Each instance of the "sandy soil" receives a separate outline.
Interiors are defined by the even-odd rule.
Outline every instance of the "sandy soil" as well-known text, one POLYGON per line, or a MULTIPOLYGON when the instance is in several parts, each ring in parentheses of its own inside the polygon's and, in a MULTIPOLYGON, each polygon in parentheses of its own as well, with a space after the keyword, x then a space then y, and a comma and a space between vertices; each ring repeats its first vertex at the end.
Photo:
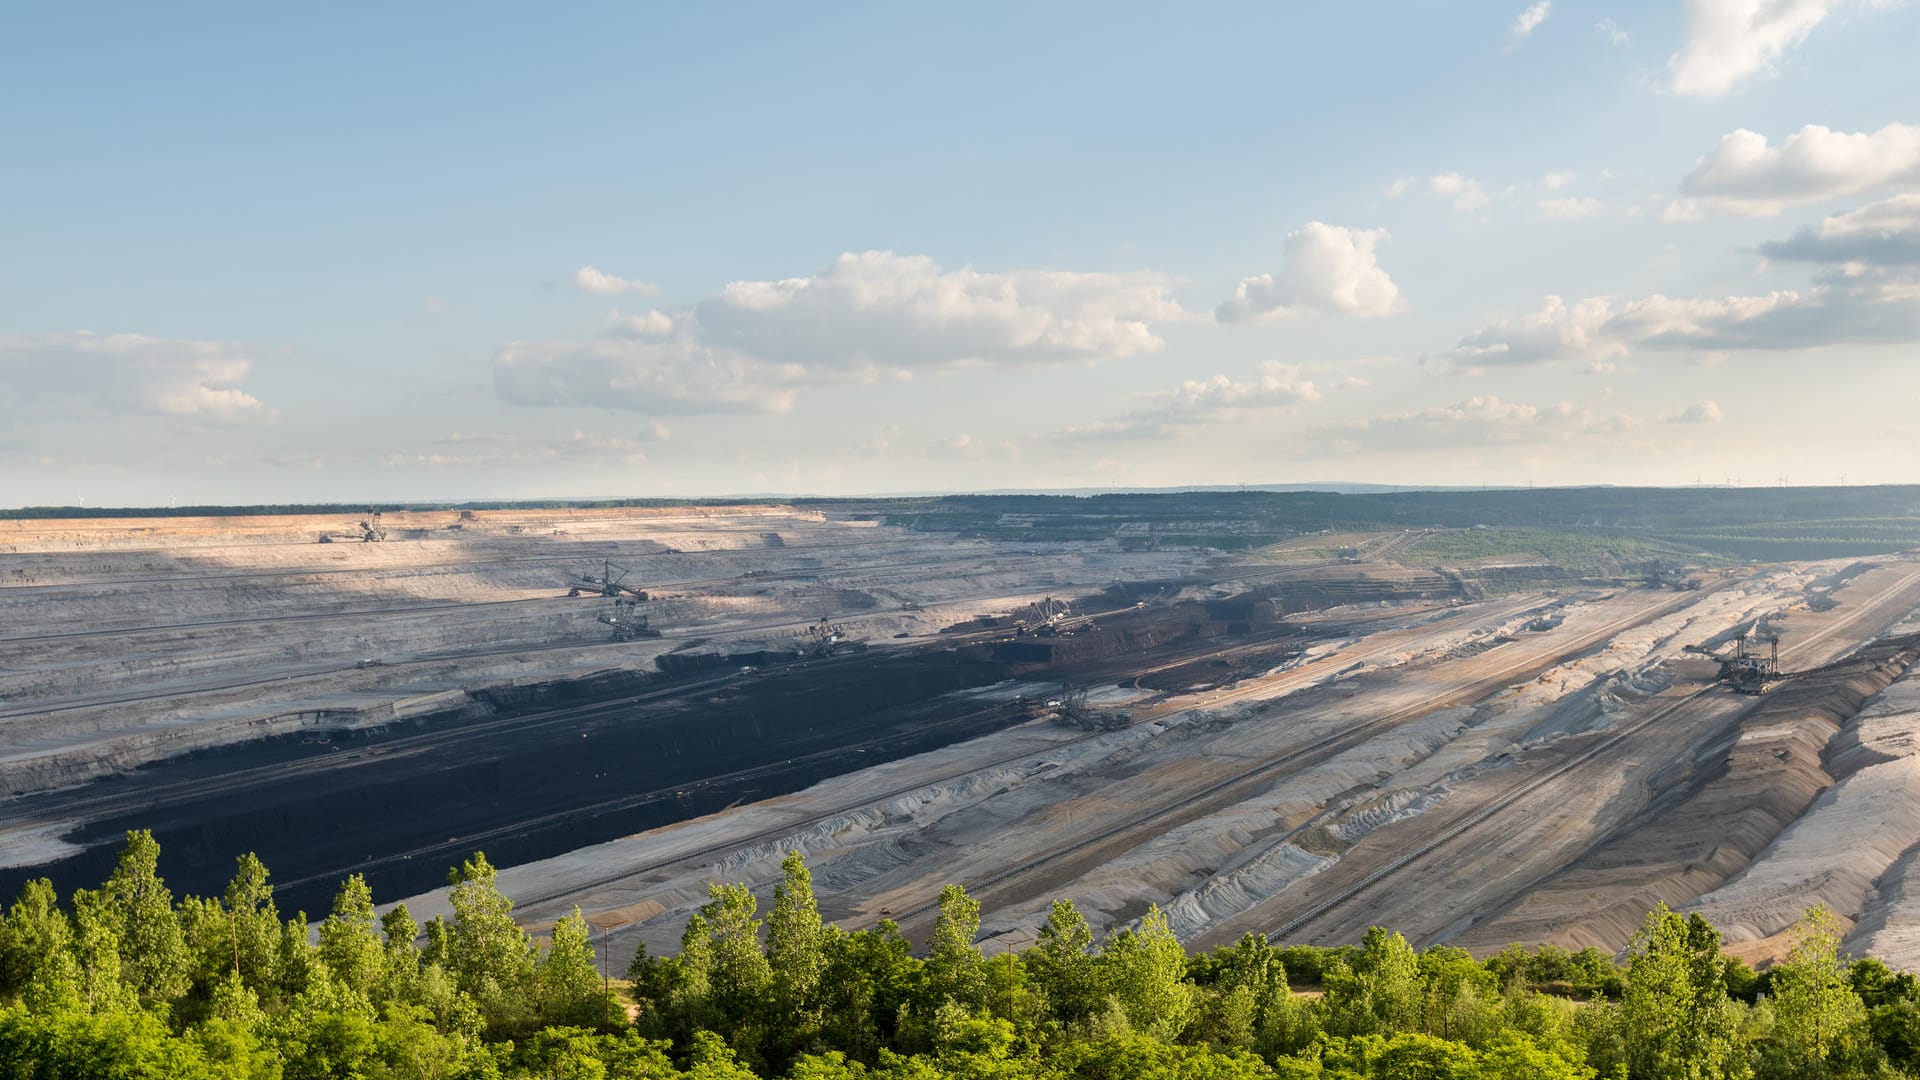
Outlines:
MULTIPOLYGON (((1849 563, 1762 567, 1713 575, 1700 593, 1636 589, 1557 596, 1530 594, 1446 607, 1356 608, 1301 617, 1321 625, 1366 610, 1371 617, 1263 678, 1135 703, 1131 729, 1102 735, 1031 725, 835 780, 809 790, 508 871, 503 880, 530 926, 547 924, 577 904, 611 933, 617 960, 637 944, 668 950, 711 878, 770 888, 784 850, 807 852, 828 913, 851 927, 889 916, 920 933, 943 883, 958 880, 985 900, 990 947, 1026 944, 1053 896, 1072 896, 1097 924, 1118 927, 1158 903, 1190 943, 1216 945, 1249 930, 1316 942, 1352 941, 1372 922, 1395 926, 1421 942, 1455 941, 1485 952, 1517 939, 1621 947, 1653 901, 1711 903, 1709 893, 1751 865, 1750 879, 1773 875, 1768 845, 1816 825, 1826 802, 1853 804, 1820 762, 1866 701, 1909 659, 1863 661, 1879 682, 1863 692, 1860 669, 1807 675, 1804 690, 1775 698, 1790 716, 1755 711, 1771 698, 1736 694, 1712 683, 1713 667, 1686 647, 1717 647, 1759 621, 1781 633, 1783 665, 1796 672, 1819 669, 1893 628, 1920 605, 1920 575, 1913 563, 1889 559, 1864 567, 1849 563), (1709 873, 1673 867, 1674 846, 1652 844, 1649 821, 1715 849, 1709 873), (1758 784, 1786 793, 1762 811, 1734 813, 1758 784)), ((1856 865, 1853 890, 1821 893, 1848 919, 1876 900, 1888 909, 1880 941, 1903 932, 1920 942, 1920 908, 1858 886, 1905 868, 1909 842, 1895 838, 1856 865)), ((1807 896, 1782 889, 1758 927, 1771 933, 1807 896)), ((432 893, 410 902, 430 914, 444 899, 432 893)), ((1874 755, 1887 755, 1888 736, 1869 733, 1874 755)))
POLYGON ((351 540, 352 522, 328 517, 11 521, 0 525, 0 792, 42 791, 210 746, 306 728, 382 724, 455 690, 651 666, 661 651, 791 645, 826 615, 852 635, 887 641, 930 634, 946 626, 1053 593, 1093 592, 1115 581, 1177 576, 1204 561, 1197 554, 1128 554, 1103 544, 1044 550, 922 536, 779 506, 680 509, 386 514, 384 543, 351 540), (608 558, 630 569, 627 583, 645 590, 658 639, 613 644, 599 621, 610 600, 566 597, 570 576, 598 572, 608 558))

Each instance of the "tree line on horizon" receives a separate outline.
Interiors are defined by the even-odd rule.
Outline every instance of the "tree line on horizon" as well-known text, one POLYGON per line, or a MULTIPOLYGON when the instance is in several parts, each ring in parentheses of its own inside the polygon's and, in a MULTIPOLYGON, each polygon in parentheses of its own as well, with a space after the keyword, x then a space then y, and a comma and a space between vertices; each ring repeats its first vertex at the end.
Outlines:
POLYGON ((1099 940, 1070 900, 1055 900, 1032 948, 988 956, 979 949, 980 904, 955 884, 942 891, 930 940, 917 952, 893 922, 851 932, 822 920, 804 859, 791 852, 765 912, 748 886, 713 883, 670 958, 637 954, 619 991, 609 985, 577 907, 539 943, 517 924, 493 868, 479 852, 449 873, 451 916, 419 925, 401 904, 380 915, 364 878, 349 876, 317 928, 301 913, 281 918, 265 865, 245 855, 222 896, 175 898, 158 873, 159 844, 133 831, 111 876, 63 902, 46 879, 30 882, 0 918, 0 1080, 412 1078, 794 1080, 1161 1080, 1599 1080, 1705 1080, 1920 1076, 1920 980, 1875 960, 1843 957, 1834 917, 1817 907, 1797 926, 1788 958, 1762 973, 1721 952, 1718 932, 1703 918, 1656 907, 1623 956, 1514 946, 1483 961, 1447 945, 1416 951, 1400 934, 1374 927, 1353 947, 1274 946, 1257 934, 1209 952, 1188 953, 1157 908, 1099 940))

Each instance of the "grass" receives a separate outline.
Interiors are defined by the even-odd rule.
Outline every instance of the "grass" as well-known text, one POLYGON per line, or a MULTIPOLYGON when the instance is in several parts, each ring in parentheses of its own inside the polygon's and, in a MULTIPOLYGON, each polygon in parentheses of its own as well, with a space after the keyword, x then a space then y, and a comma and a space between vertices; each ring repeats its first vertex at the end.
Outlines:
POLYGON ((1401 561, 1413 564, 1463 565, 1507 561, 1547 562, 1573 572, 1614 573, 1630 571, 1652 561, 1694 563, 1713 560, 1700 560, 1700 550, 1659 538, 1607 531, 1524 528, 1479 528, 1430 534, 1413 543, 1403 554, 1401 561))

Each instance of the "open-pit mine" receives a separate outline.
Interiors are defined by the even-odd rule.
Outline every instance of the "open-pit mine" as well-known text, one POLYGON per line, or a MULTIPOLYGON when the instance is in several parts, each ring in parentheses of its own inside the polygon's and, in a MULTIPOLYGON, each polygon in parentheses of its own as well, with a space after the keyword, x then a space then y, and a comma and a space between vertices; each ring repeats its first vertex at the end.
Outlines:
POLYGON ((1619 513, 1586 521, 1515 492, 1503 526, 1476 523, 1492 504, 1364 515, 1352 510, 1279 526, 1243 494, 1144 516, 1123 505, 889 506, 886 502, 448 509, 288 515, 21 517, 0 522, 0 890, 46 875, 64 891, 106 876, 127 829, 152 828, 176 890, 217 893, 240 853, 256 851, 273 870, 283 910, 322 911, 338 882, 355 871, 423 919, 445 909, 445 870, 477 849, 494 861, 525 925, 539 933, 577 905, 603 933, 618 971, 639 946, 669 952, 712 879, 771 889, 786 851, 806 853, 826 916, 851 928, 890 919, 923 938, 941 886, 957 881, 984 902, 988 948, 1029 945, 1051 899, 1071 896, 1097 925, 1120 926, 1157 904, 1189 946, 1216 946, 1250 931, 1301 943, 1353 942, 1372 923, 1486 953, 1515 941, 1620 949, 1655 902, 1707 913, 1735 951, 1765 958, 1811 903, 1841 915, 1853 949, 1920 968, 1920 560, 1883 536, 1845 553, 1730 532, 1726 549, 1671 528, 1656 545, 1619 513), (1538 521, 1605 552, 1576 566, 1570 543, 1511 531, 1538 521))

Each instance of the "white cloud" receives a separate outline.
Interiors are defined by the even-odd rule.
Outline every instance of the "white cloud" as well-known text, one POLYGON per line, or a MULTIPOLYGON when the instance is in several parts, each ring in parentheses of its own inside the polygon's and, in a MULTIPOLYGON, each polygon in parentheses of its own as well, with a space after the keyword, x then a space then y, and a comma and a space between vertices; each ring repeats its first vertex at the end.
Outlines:
POLYGON ((1719 423, 1723 418, 1722 410, 1715 401, 1704 400, 1691 404, 1666 419, 1669 423, 1690 424, 1700 424, 1719 423))
POLYGON ((0 335, 0 400, 31 402, 52 413, 70 406, 77 411, 185 417, 204 422, 234 422, 271 418, 273 412, 239 386, 251 371, 255 349, 228 342, 170 340, 135 334, 100 334, 80 331, 34 335, 0 335))
POLYGON ((1802 42, 1839 4, 1836 0, 1690 0, 1686 38, 1681 50, 1670 58, 1671 89, 1680 95, 1720 96, 1751 75, 1774 70, 1775 61, 1802 42))
POLYGON ((1453 349, 1435 359, 1456 370, 1474 371, 1491 367, 1541 364, 1558 361, 1609 362, 1637 349, 1680 350, 1695 354, 1743 350, 1788 351, 1842 344, 1870 344, 1920 341, 1920 290, 1902 280, 1864 276, 1825 282, 1803 292, 1782 290, 1761 296, 1739 296, 1714 299, 1678 299, 1656 295, 1622 305, 1607 297, 1590 298, 1570 307, 1558 297, 1548 297, 1538 313, 1516 320, 1494 322, 1462 339, 1453 349))
POLYGON ((1312 454, 1332 455, 1374 451, 1402 451, 1565 442, 1584 437, 1616 435, 1641 427, 1639 420, 1621 413, 1602 413, 1592 406, 1563 401, 1543 406, 1504 400, 1494 395, 1477 395, 1444 405, 1322 426, 1312 431, 1312 454))
POLYGON ((1818 225, 1801 230, 1787 240, 1763 244, 1759 251, 1769 258, 1835 264, 1855 264, 1888 267, 1920 267, 1920 193, 1901 195, 1823 219, 1818 225))
POLYGON ((936 459, 954 461, 983 461, 988 455, 987 449, 970 434, 963 432, 952 437, 935 443, 927 448, 926 456, 936 459))
POLYGON ((1484 207, 1490 200, 1483 186, 1477 181, 1452 172, 1433 176, 1428 182, 1428 191, 1435 196, 1451 199, 1455 211, 1468 212, 1484 207))
POLYGON ((627 316, 614 312, 615 326, 591 342, 512 343, 494 358, 496 391, 514 404, 594 406, 656 412, 786 411, 800 387, 856 380, 910 377, 915 370, 981 365, 1088 362, 1156 351, 1165 345, 1153 326, 1189 317, 1172 296, 1170 279, 1155 273, 1074 273, 1036 269, 991 274, 967 268, 948 272, 927 258, 874 251, 844 255, 807 278, 734 282, 691 307, 627 316))
MULTIPOLYGON (((1231 423, 1300 404, 1320 401, 1324 392, 1305 367, 1270 361, 1262 365, 1257 378, 1237 381, 1221 373, 1203 380, 1186 380, 1174 391, 1149 395, 1152 406, 1093 424, 1070 428, 1060 433, 1062 439, 1081 441, 1103 439, 1162 438, 1220 423, 1231 423)), ((1365 380, 1343 379, 1339 385, 1365 385, 1365 380)))
POLYGON ((1548 18, 1551 8, 1551 0, 1539 0, 1518 14, 1510 28, 1511 43, 1508 50, 1516 47, 1529 36, 1548 18))
POLYGON ((611 335, 584 342, 515 342, 499 350, 492 359, 495 388, 500 399, 515 405, 611 408, 657 414, 687 414, 789 411, 807 372, 797 365, 769 364, 733 349, 713 348, 691 338, 656 341, 611 335))
POLYGON ((572 284, 583 292, 608 296, 625 294, 652 295, 659 292, 659 287, 653 282, 624 278, 609 274, 589 265, 577 269, 572 278, 572 284))
POLYGON ((1920 126, 1893 123, 1871 133, 1836 132, 1819 125, 1807 125, 1775 146, 1763 135, 1743 128, 1725 135, 1714 149, 1702 156, 1682 183, 1683 198, 1669 205, 1668 220, 1688 220, 1711 208, 1749 216, 1775 216, 1786 208, 1864 192, 1891 185, 1920 183, 1920 126))
POLYGON ((1630 39, 1630 34, 1610 18, 1603 18, 1594 25, 1597 32, 1611 45, 1618 46, 1627 44, 1630 39))
POLYGON ((1401 177, 1386 187, 1385 192, 1389 198, 1398 198, 1419 187, 1424 187, 1428 194, 1450 200, 1454 209, 1460 212, 1470 212, 1485 207, 1491 199, 1483 184, 1478 181, 1455 172, 1433 175, 1424 181, 1417 177, 1401 177))
POLYGON ((1559 221, 1575 221, 1588 219, 1599 216, 1605 209, 1605 204, 1596 198, 1571 196, 1540 200, 1538 206, 1541 216, 1548 220, 1559 221))
POLYGON ((1542 177, 1541 187, 1548 191, 1557 191, 1569 186, 1577 177, 1576 173, 1569 171, 1563 172, 1549 172, 1542 177))
POLYGON ((967 268, 945 272, 929 258, 874 251, 845 255, 810 277, 770 281, 736 281, 690 310, 703 340, 734 346, 760 357, 810 365, 898 368, 934 367, 972 362, 1009 364, 1104 359, 1157 351, 1165 345, 1152 325, 1186 318, 1165 275, 1153 273, 1078 273, 1038 270, 986 273, 967 268))
POLYGON ((1461 339, 1444 357, 1453 366, 1461 369, 1534 365, 1568 357, 1599 362, 1625 353, 1624 348, 1599 336, 1610 312, 1607 298, 1588 299, 1570 307, 1558 296, 1546 296, 1539 310, 1520 319, 1496 321, 1461 339))
POLYGON ((1348 229, 1315 221, 1287 235, 1284 248, 1284 267, 1279 277, 1266 273, 1241 280, 1233 297, 1216 307, 1216 318, 1224 323, 1285 317, 1311 311, 1367 317, 1388 315, 1402 307, 1398 287, 1378 264, 1375 246, 1389 235, 1383 230, 1348 229))
POLYGON ((628 434, 617 435, 576 430, 564 436, 540 436, 456 431, 419 449, 399 451, 380 457, 377 463, 385 467, 422 466, 433 468, 534 466, 561 464, 610 464, 638 466, 647 464, 644 444, 670 439, 670 432, 657 422, 628 434))

